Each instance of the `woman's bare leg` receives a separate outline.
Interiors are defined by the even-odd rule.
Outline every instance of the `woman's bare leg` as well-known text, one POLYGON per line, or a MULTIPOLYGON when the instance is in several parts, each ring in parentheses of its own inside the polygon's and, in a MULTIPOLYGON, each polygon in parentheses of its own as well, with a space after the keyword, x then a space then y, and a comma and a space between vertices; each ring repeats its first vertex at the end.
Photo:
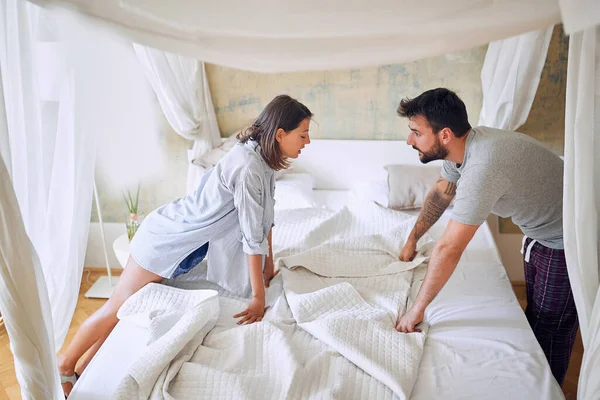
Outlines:
POLYGON ((79 375, 81 375, 88 365, 99 349, 105 341, 110 333, 110 332, 105 335, 96 341, 90 348, 80 359, 75 368, 75 372, 79 375))
MULTIPOLYGON (((64 352, 58 356, 58 366, 60 375, 72 375, 79 360, 87 351, 91 350, 86 358, 86 365, 118 322, 117 311, 130 296, 149 283, 162 281, 162 277, 146 270, 141 267, 130 257, 127 265, 120 277, 113 293, 104 305, 93 314, 80 326, 73 339, 64 352)), ((62 388, 67 396, 73 387, 70 383, 64 383, 62 388)))

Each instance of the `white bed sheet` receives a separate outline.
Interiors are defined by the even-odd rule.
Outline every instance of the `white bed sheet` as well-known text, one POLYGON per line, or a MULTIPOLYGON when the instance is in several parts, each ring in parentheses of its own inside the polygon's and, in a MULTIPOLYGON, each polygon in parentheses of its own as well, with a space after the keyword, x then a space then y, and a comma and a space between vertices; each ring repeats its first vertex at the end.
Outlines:
MULTIPOLYGON (((416 383, 410 399, 420 400, 441 398, 456 399, 563 399, 562 392, 552 376, 542 351, 537 343, 513 292, 488 226, 484 224, 478 231, 468 247, 451 279, 427 310, 425 319, 431 326, 425 345, 416 383)), ((108 399, 133 362, 144 349, 147 335, 145 330, 131 324, 119 323, 109 337, 78 382, 69 398, 76 400, 93 400, 108 399)), ((337 209, 348 199, 348 192, 319 190, 314 193, 319 205, 337 209)), ((450 217, 449 209, 429 233, 438 238, 450 217)), ((415 297, 425 272, 424 268, 418 269, 410 298, 415 297)), ((187 279, 194 280, 191 274, 187 279)))

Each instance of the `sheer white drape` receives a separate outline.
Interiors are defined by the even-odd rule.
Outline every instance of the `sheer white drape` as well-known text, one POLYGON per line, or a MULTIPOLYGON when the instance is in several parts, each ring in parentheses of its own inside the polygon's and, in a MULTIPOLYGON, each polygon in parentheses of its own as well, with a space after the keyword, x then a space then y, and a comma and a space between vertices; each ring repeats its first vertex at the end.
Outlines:
POLYGON ((220 135, 206 74, 204 63, 192 58, 176 55, 144 46, 134 44, 134 49, 150 83, 154 90, 167 120, 176 133, 185 138, 194 141, 193 146, 188 155, 187 193, 193 191, 200 175, 203 171, 191 162, 196 158, 220 144, 220 135))
POLYGON ((59 399, 62 392, 60 385, 55 355, 53 326, 45 281, 39 260, 25 230, 9 174, 2 159, 0 161, 0 234, 0 306, 11 343, 11 349, 15 357, 14 362, 17 379, 21 388, 21 398, 26 399, 59 399))
POLYGON ((0 141, 3 159, 9 162, 11 168, 2 171, 8 176, 3 183, 12 183, 20 213, 10 202, 10 192, 1 188, 2 200, 9 202, 2 220, 2 229, 14 228, 13 235, 1 237, 2 299, 0 305, 11 341, 19 383, 24 398, 58 398, 62 396, 54 356, 64 341, 76 303, 82 274, 90 218, 96 149, 102 154, 112 149, 112 154, 105 156, 113 174, 118 169, 118 183, 137 181, 141 171, 151 174, 150 159, 153 166, 160 165, 160 158, 153 147, 158 147, 159 122, 150 116, 157 114, 152 94, 129 42, 122 41, 123 47, 111 35, 91 29, 84 21, 69 14, 52 14, 24 0, 7 0, 0 3, 0 65, 2 90, 0 120, 0 141), (28 236, 21 237, 16 220, 20 222, 28 236), (120 50, 127 49, 123 58, 120 50))
MULTIPOLYGON (((66 58, 60 41, 43 41, 50 38, 53 26, 43 25, 48 19, 39 17, 43 10, 22 0, 7 0, 2 3, 2 24, 0 62, 6 119, 7 148, 3 150, 10 161, 11 177, 26 231, 39 257, 50 302, 56 348, 61 346, 65 338, 76 303, 83 265, 91 206, 91 186, 94 162, 93 138, 78 131, 75 125, 74 75, 65 66, 64 62, 53 62, 66 58), (57 68, 51 73, 52 61, 57 68), (44 72, 36 68, 49 68, 44 72)), ((54 32, 54 39, 59 38, 60 32, 54 32)))
POLYGON ((31 0, 39 4, 69 7, 92 16, 126 33, 134 42, 174 53, 188 56, 207 62, 241 69, 268 72, 302 71, 371 66, 410 61, 464 49, 534 30, 548 27, 560 21, 559 0, 506 0, 500 1, 478 0, 352 0, 341 3, 337 0, 305 0, 300 5, 296 2, 267 0, 254 1, 228 0, 170 0, 108 0, 91 2, 87 0, 31 0))
POLYGON ((11 349, 15 357, 14 365, 17 378, 21 388, 21 398, 26 399, 57 399, 62 391, 60 386, 55 354, 53 327, 48 296, 41 266, 36 252, 25 231, 18 204, 9 174, 2 159, 0 161, 0 233, 0 306, 11 343, 11 349))
POLYGON ((74 214, 83 204, 74 205, 74 196, 86 196, 73 191, 73 175, 79 172, 72 163, 78 158, 73 153, 73 103, 71 86, 60 92, 56 104, 44 104, 38 90, 35 67, 37 60, 36 44, 42 35, 38 29, 40 21, 40 8, 21 0, 7 0, 0 3, 0 106, 0 143, 3 147, 0 168, 0 304, 15 359, 15 368, 23 399, 57 398, 61 392, 55 358, 55 350, 64 340, 76 302, 85 247, 78 246, 82 228, 86 228, 88 222, 75 219, 74 214), (10 169, 6 168, 5 162, 9 163, 10 169))
POLYGON ((600 162, 598 158, 600 154, 600 25, 572 34, 570 38, 567 80, 567 90, 565 124, 565 158, 563 210, 566 260, 578 314, 584 347, 584 353, 578 388, 578 399, 600 399, 600 272, 599 268, 600 234, 599 230, 600 200, 600 162))
POLYGON ((483 104, 478 124, 508 130, 514 130, 524 124, 528 116, 538 87, 541 74, 546 58, 553 28, 544 29, 530 32, 502 40, 493 42, 489 44, 481 74, 483 97, 483 104))

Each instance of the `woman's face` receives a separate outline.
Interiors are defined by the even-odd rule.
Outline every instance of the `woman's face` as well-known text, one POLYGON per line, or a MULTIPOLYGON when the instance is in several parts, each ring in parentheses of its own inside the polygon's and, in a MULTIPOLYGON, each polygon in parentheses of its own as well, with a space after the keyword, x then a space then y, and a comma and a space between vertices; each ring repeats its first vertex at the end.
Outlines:
POLYGON ((279 128, 276 134, 276 138, 279 144, 281 152, 285 157, 294 159, 298 157, 305 145, 310 144, 309 132, 310 118, 307 118, 302 121, 296 129, 286 132, 283 129, 279 128))

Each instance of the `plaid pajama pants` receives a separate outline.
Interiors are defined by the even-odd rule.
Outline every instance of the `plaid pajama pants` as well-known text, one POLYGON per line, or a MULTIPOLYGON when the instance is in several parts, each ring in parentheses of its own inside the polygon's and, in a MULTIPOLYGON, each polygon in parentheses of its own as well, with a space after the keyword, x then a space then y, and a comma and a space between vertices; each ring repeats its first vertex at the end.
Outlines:
POLYGON ((578 329, 578 319, 566 265, 564 250, 547 248, 539 243, 535 242, 530 250, 529 259, 527 261, 527 250, 532 240, 528 237, 524 244, 523 252, 526 256, 524 262, 527 297, 527 305, 525 313, 531 327, 548 360, 551 370, 558 383, 562 386, 569 363, 571 353, 578 329))

